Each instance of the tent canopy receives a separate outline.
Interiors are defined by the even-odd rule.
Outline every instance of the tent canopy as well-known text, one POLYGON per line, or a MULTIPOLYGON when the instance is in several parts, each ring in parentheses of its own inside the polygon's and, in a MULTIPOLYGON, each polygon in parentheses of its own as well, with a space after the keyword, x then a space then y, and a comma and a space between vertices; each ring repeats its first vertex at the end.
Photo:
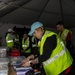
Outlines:
POLYGON ((44 25, 44 26, 49 27, 55 27, 57 22, 59 21, 63 21, 65 25, 65 27, 75 27, 75 0, 0 0, 0 22, 12 23, 19 24, 27 25, 31 25, 33 22, 38 21, 42 22, 44 25))

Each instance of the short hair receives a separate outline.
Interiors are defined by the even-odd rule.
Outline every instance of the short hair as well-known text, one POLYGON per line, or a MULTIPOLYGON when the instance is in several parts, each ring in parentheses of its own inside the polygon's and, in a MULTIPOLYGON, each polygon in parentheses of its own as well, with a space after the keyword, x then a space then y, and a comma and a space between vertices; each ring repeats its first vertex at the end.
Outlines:
POLYGON ((60 24, 58 25, 63 25, 64 27, 64 23, 61 21, 60 21, 56 23, 56 25, 60 24))

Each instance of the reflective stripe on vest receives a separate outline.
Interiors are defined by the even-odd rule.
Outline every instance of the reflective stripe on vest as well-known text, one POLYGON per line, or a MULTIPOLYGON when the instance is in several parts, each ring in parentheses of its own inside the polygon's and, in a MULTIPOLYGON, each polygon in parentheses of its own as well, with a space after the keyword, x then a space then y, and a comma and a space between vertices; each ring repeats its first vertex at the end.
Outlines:
POLYGON ((67 49, 66 48, 63 43, 62 41, 61 43, 64 48, 61 52, 55 55, 54 57, 49 59, 45 62, 43 62, 44 67, 45 66, 49 64, 61 56, 65 53, 67 49))
POLYGON ((69 30, 67 29, 63 29, 65 30, 61 33, 60 31, 59 34, 60 38, 61 38, 65 45, 66 45, 66 41, 65 41, 67 36, 70 31, 71 35, 73 33, 69 30))
POLYGON ((22 47, 29 47, 29 36, 24 42, 24 37, 22 40, 22 47))
POLYGON ((54 58, 49 59, 45 62, 42 64, 45 66, 49 64, 61 56, 65 53, 66 49, 63 50, 58 54, 53 57, 54 58))
POLYGON ((32 47, 36 47, 36 44, 32 44, 32 47))
POLYGON ((15 39, 15 41, 19 41, 19 39, 15 39))
POLYGON ((22 45, 22 47, 28 47, 28 45, 22 45))
POLYGON ((26 53, 30 53, 31 51, 30 48, 28 50, 26 50, 28 46, 29 47, 29 37, 24 41, 24 38, 22 39, 22 48, 24 49, 22 50, 24 52, 25 51, 26 53), (26 51, 25 50, 26 50, 26 51))
POLYGON ((8 43, 13 42, 13 40, 9 40, 9 41, 6 42, 8 43))

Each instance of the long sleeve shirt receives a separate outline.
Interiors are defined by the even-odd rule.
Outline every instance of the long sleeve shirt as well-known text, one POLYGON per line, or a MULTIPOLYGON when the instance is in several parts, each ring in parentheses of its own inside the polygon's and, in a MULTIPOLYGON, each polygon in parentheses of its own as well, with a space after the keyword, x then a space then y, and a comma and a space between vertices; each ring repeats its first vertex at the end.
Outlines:
POLYGON ((40 63, 48 59, 50 56, 52 52, 56 47, 57 44, 56 35, 54 35, 52 36, 47 38, 43 47, 43 54, 38 57, 38 59, 39 63, 40 63))

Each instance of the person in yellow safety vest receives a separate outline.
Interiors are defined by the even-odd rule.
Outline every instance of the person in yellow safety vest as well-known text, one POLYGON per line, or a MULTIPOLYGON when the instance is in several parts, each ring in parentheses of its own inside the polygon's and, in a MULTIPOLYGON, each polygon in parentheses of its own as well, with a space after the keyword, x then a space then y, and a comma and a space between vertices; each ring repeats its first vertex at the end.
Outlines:
POLYGON ((13 48, 14 44, 14 40, 13 31, 12 29, 8 29, 8 32, 6 36, 6 44, 8 48, 13 48))
POLYGON ((13 47, 14 47, 14 39, 13 30, 12 29, 8 29, 8 32, 6 36, 6 40, 7 52, 7 56, 9 56, 10 52, 11 52, 13 47))
POLYGON ((71 66, 73 62, 73 60, 69 52, 65 46, 56 33, 51 31, 45 30, 43 24, 40 22, 34 22, 31 26, 31 32, 30 30, 29 35, 32 35, 39 39, 40 43, 39 45, 40 47, 39 53, 40 51, 40 56, 36 58, 35 59, 35 55, 31 55, 26 59, 22 61, 22 66, 27 67, 28 66, 32 66, 33 64, 42 63, 45 71, 46 75, 62 75, 60 74, 64 75, 68 74, 69 75, 68 73, 70 73, 71 69, 72 66, 71 66), (64 74, 61 73, 65 72, 64 73, 64 74), (33 60, 30 60, 31 59, 33 60))
POLYGON ((31 54, 30 41, 30 39, 27 33, 25 32, 23 36, 22 42, 22 46, 21 55, 23 55, 27 57, 31 54))
POLYGON ((60 22, 57 22, 56 27, 59 32, 59 34, 58 34, 61 39, 64 43, 66 47, 67 47, 71 54, 73 55, 73 51, 72 38, 72 34, 71 30, 67 29, 64 27, 64 23, 62 21, 58 21, 60 22))

